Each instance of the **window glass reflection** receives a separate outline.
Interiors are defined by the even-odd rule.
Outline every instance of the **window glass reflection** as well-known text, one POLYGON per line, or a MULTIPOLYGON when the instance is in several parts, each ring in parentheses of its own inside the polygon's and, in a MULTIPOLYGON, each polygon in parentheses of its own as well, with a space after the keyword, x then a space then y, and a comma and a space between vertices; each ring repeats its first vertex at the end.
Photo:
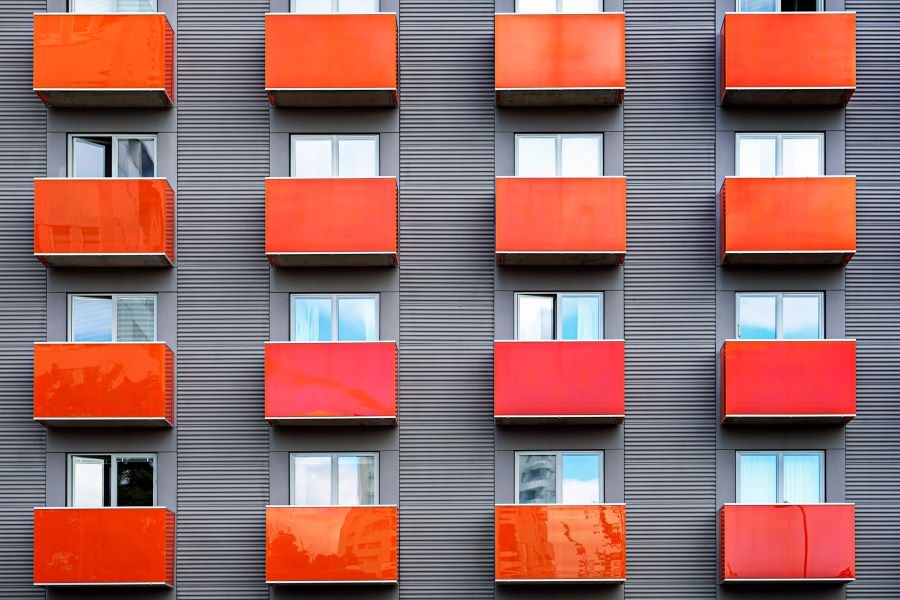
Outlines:
POLYGON ((741 136, 739 140, 739 159, 737 175, 745 177, 775 177, 777 173, 777 167, 776 163, 777 157, 777 137, 741 136))
POLYGON ((821 502, 821 454, 815 453, 791 453, 783 455, 783 502, 797 504, 821 502))
POLYGON ((338 146, 339 177, 374 177, 378 175, 377 144, 375 139, 339 139, 338 146))
POLYGON ((296 13, 311 14, 326 14, 332 12, 332 0, 291 0, 292 12, 296 13))
POLYGON ((561 295, 560 300, 561 326, 561 340, 601 340, 601 297, 597 295, 561 295))
POLYGON ((117 177, 126 178, 147 178, 155 176, 155 141, 151 139, 122 138, 118 140, 117 157, 117 177))
POLYGON ((517 339, 531 341, 554 340, 554 296, 526 295, 521 293, 517 298, 518 303, 517 320, 517 339))
POLYGON ((600 166, 601 162, 601 142, 599 137, 589 136, 562 136, 561 141, 561 177, 593 177, 602 175, 600 166))
POLYGON ((517 136, 517 175, 525 177, 551 177, 556 176, 557 167, 556 160, 556 138, 549 136, 517 136))
POLYGON ((110 13, 116 11, 116 0, 70 0, 70 9, 72 13, 110 13))
POLYGON ((758 454, 742 453, 739 457, 738 465, 739 495, 737 501, 741 503, 754 504, 769 504, 777 502, 777 466, 778 456, 774 454, 758 454))
POLYGON ((100 343, 113 341, 112 325, 113 321, 113 303, 110 297, 73 296, 71 305, 72 315, 71 341, 76 342, 88 343, 95 342, 100 343))
POLYGON ((519 494, 518 503, 523 504, 551 504, 556 503, 556 456, 552 454, 541 455, 537 454, 524 454, 519 456, 519 494))
POLYGON ((739 10, 742 12, 776 12, 776 0, 739 0, 739 10))
POLYGON ((374 456, 362 456, 338 456, 338 505, 373 505, 376 501, 376 461, 374 456))
POLYGON ((378 0, 339 0, 338 5, 339 12, 344 13, 373 13, 378 12, 378 0))
POLYGON ((292 505, 332 505, 332 477, 331 456, 292 455, 293 483, 293 492, 292 505))
POLYGON ((599 454, 573 453, 563 454, 562 461, 562 502, 568 504, 596 504, 602 502, 601 493, 602 467, 599 454))
POLYGON ((293 297, 293 341, 309 342, 332 341, 332 299, 328 297, 298 297, 293 297))
POLYGON ((118 12, 156 12, 156 4, 155 0, 118 0, 118 12))
POLYGON ((312 139, 296 137, 293 140, 293 176, 301 178, 328 178, 333 176, 332 167, 332 141, 328 139, 312 139))
POLYGON ((377 302, 375 298, 361 297, 340 297, 338 301, 338 341, 376 341, 378 337, 378 319, 377 302))
POLYGON ((516 5, 517 12, 522 13, 538 14, 543 13, 552 13, 556 12, 556 0, 517 0, 516 5))
POLYGON ((154 506, 154 465, 155 461, 153 457, 117 457, 117 506, 123 507, 132 506, 154 506))
POLYGON ((69 506, 80 508, 97 508, 111 505, 109 481, 110 475, 110 456, 71 456, 70 484, 71 494, 69 506))
POLYGON ((117 297, 117 317, 116 321, 118 342, 150 342, 155 341, 155 297, 117 297))
POLYGON ((739 339, 751 339, 764 340, 777 338, 777 296, 740 295, 738 308, 739 312, 738 333, 739 339))
POLYGON ((821 297, 817 295, 784 295, 783 300, 783 339, 819 339, 823 337, 820 328, 821 312, 821 297))
POLYGON ((602 0, 562 0, 561 7, 563 13, 594 13, 602 11, 602 0))
POLYGON ((823 175, 820 163, 821 138, 817 136, 785 136, 783 142, 782 175, 788 177, 814 177, 823 175))

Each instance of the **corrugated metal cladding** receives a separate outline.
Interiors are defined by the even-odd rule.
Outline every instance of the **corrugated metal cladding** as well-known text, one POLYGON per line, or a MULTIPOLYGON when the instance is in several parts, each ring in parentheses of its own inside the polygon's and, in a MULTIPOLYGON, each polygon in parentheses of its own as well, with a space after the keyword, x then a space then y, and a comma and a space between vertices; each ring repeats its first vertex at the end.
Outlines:
POLYGON ((400 353, 400 597, 419 600, 493 598, 493 526, 494 478, 492 380, 493 296, 494 283, 493 206, 494 175, 493 0, 458 0, 451 2, 400 0, 400 353))
POLYGON ((32 12, 47 10, 43 0, 0 4, 0 77, 4 98, 0 105, 0 264, 0 415, 0 592, 0 598, 11 600, 44 597, 44 592, 32 585, 32 507, 45 504, 45 431, 32 420, 32 342, 46 339, 46 270, 33 256, 33 178, 46 176, 46 111, 32 91, 32 12))
POLYGON ((625 498, 628 505, 628 580, 625 585, 626 599, 699 599, 716 597, 715 514, 715 397, 716 362, 715 247, 715 0, 626 0, 627 54, 627 90, 625 96, 624 168, 628 179, 628 254, 625 264, 625 318, 627 402, 625 428, 625 498))
POLYGON ((264 180, 269 172, 269 113, 264 91, 264 13, 269 10, 269 0, 229 0, 226 4, 203 0, 178 1, 178 208, 178 390, 177 439, 178 461, 177 592, 178 599, 269 598, 264 575, 264 508, 269 496, 268 427, 263 416, 263 343, 269 339, 269 269, 264 253, 264 180))
POLYGON ((858 176, 858 254, 847 267, 846 313, 846 335, 858 339, 858 416, 847 427, 847 499, 857 503, 857 581, 847 587, 848 599, 897 599, 900 574, 900 520, 896 517, 900 499, 900 449, 897 442, 900 438, 900 233, 900 83, 900 4, 878 0, 849 0, 846 9, 858 11, 858 88, 847 110, 846 156, 847 172, 858 176))

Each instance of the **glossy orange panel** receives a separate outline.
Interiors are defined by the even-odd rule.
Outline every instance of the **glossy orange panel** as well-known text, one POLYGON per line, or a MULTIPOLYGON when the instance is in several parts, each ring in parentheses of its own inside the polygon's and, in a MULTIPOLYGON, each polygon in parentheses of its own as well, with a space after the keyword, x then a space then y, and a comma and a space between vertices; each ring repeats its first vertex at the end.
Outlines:
POLYGON ((625 380, 624 341, 555 341, 539 342, 517 341, 495 341, 494 346, 494 389, 495 413, 498 417, 547 416, 624 416, 625 380))
POLYGON ((40 343, 34 345, 34 417, 39 420, 84 421, 147 421, 174 421, 173 406, 173 354, 165 343, 93 343, 87 344, 65 343, 40 343))
POLYGON ((532 580, 555 581, 608 581, 612 583, 624 580, 626 575, 625 505, 497 505, 495 511, 495 578, 499 581, 523 581, 532 580))
POLYGON ((35 508, 34 513, 34 583, 38 585, 174 585, 175 515, 165 508, 104 508, 100 509, 62 508, 35 508))
POLYGON ((396 582, 398 575, 398 512, 395 506, 332 506, 318 507, 284 506, 266 508, 266 582, 271 583, 353 582, 368 583, 396 582))
POLYGON ((851 580, 855 578, 855 507, 851 504, 830 504, 798 505, 782 504, 778 505, 726 505, 720 511, 722 546, 722 578, 724 582, 771 580, 851 580))
POLYGON ((170 104, 174 99, 174 34, 166 15, 156 13, 137 14, 34 14, 34 67, 33 87, 47 101, 44 92, 51 90, 73 90, 109 92, 123 90, 164 92, 170 104))
POLYGON ((852 417, 856 412, 856 342, 852 340, 773 341, 741 340, 728 340, 722 349, 724 418, 775 416, 820 417, 833 416, 852 417))
POLYGON ((587 88, 613 89, 625 87, 625 16, 621 13, 601 13, 597 14, 496 14, 495 19, 495 85, 497 89, 536 89, 587 88))
POLYGON ((390 419, 396 417, 396 373, 397 351, 395 342, 323 342, 319 343, 267 343, 265 349, 265 416, 270 420, 306 419, 331 420, 371 418, 390 419))

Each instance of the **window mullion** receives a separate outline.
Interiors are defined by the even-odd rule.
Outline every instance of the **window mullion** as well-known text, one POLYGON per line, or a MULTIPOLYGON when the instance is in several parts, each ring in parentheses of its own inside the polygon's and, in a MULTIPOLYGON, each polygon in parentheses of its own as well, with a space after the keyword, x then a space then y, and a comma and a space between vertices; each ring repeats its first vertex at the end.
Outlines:
POLYGON ((776 503, 780 504, 784 503, 784 482, 783 477, 784 453, 779 451, 776 455, 776 503))
POLYGON ((332 341, 339 341, 339 330, 338 326, 339 318, 339 296, 335 295, 332 298, 332 341))
POLYGON ((332 177, 340 177, 339 166, 338 136, 334 135, 336 136, 332 136, 332 177))
POLYGON ((117 326, 118 322, 118 295, 111 295, 112 312, 112 316, 111 337, 113 343, 118 342, 117 326))
POLYGON ((110 458, 110 479, 109 483, 110 489, 110 507, 118 507, 117 487, 118 475, 118 468, 117 455, 111 453, 110 458))
POLYGON ((110 136, 111 142, 111 165, 110 176, 113 178, 118 178, 118 137, 114 135, 110 136))
POLYGON ((331 502, 334 506, 339 504, 338 493, 339 486, 338 485, 338 454, 336 453, 330 455, 332 476, 331 479, 331 502))
POLYGON ((557 135, 555 144, 556 148, 556 176, 558 177, 562 176, 562 135, 557 135))
POLYGON ((564 504, 565 502, 562 492, 562 484, 563 456, 563 452, 556 452, 556 480, 555 484, 556 486, 555 495, 557 504, 564 504))

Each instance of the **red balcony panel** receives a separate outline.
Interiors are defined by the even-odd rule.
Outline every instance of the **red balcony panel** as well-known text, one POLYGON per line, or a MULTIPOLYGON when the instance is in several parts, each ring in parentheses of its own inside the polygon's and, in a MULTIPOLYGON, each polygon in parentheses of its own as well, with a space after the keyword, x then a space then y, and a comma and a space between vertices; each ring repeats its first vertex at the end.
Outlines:
POLYGON ((856 14, 847 12, 786 12, 782 13, 726 13, 720 37, 723 50, 722 69, 722 105, 822 105, 841 106, 847 103, 856 87, 856 14))
POLYGON ((502 106, 549 106, 616 105, 621 103, 625 86, 625 13, 573 14, 521 14, 496 14, 495 19, 495 84, 498 104, 502 106))
POLYGON ((620 423, 624 418, 624 342, 620 340, 596 341, 495 341, 494 346, 494 385, 495 417, 498 422, 509 424, 563 423, 592 423, 609 424, 620 423))
POLYGON ((266 180, 266 252, 271 263, 277 266, 322 267, 341 266, 391 266, 397 264, 397 184, 395 176, 371 178, 328 178, 324 179, 272 178, 266 180))
POLYGON ((167 180, 163 178, 141 179, 36 179, 34 203, 34 253, 44 264, 57 267, 148 267, 173 266, 175 261, 174 236, 175 231, 174 194, 167 180))
POLYGON ((720 191, 721 212, 722 262, 727 265, 839 265, 848 262, 856 252, 856 177, 842 177, 780 178, 727 177, 720 191))
POLYGON ((754 422, 831 422, 842 423, 854 418, 856 411, 856 342, 852 340, 779 340, 775 341, 749 340, 730 340, 725 342, 721 354, 723 390, 723 421, 727 423, 754 422))
POLYGON ((34 508, 34 584, 45 586, 173 586, 175 554, 175 515, 165 508, 150 507, 142 508, 34 508))
POLYGON ((622 583, 626 577, 626 549, 625 506, 620 504, 600 505, 497 505, 495 511, 495 580, 500 583, 622 583))
POLYGON ((346 14, 267 14, 265 18, 266 46, 265 85, 271 104, 284 107, 393 106, 397 105, 397 18, 395 13, 346 14))
POLYGON ((396 506, 268 506, 266 510, 266 581, 270 584, 387 584, 398 582, 398 512, 396 506))
POLYGON ((33 89, 47 105, 62 108, 154 108, 171 106, 174 101, 174 33, 165 13, 119 13, 115 14, 34 14, 34 42, 33 89))
POLYGON ((34 345, 34 419, 48 426, 171 426, 174 422, 174 358, 172 352, 165 343, 39 343, 34 345))
POLYGON ((624 177, 573 178, 545 178, 499 177, 496 181, 496 250, 498 263, 505 265, 619 265, 624 259, 626 244, 626 181, 624 177))
POLYGON ((397 347, 395 342, 346 342, 292 343, 266 343, 265 352, 265 414, 268 421, 277 425, 388 425, 396 422, 396 404, 397 394, 396 379, 397 347))
POLYGON ((855 508, 853 504, 773 505, 756 505, 726 504, 720 511, 722 566, 722 583, 784 582, 839 583, 855 580, 855 508))

